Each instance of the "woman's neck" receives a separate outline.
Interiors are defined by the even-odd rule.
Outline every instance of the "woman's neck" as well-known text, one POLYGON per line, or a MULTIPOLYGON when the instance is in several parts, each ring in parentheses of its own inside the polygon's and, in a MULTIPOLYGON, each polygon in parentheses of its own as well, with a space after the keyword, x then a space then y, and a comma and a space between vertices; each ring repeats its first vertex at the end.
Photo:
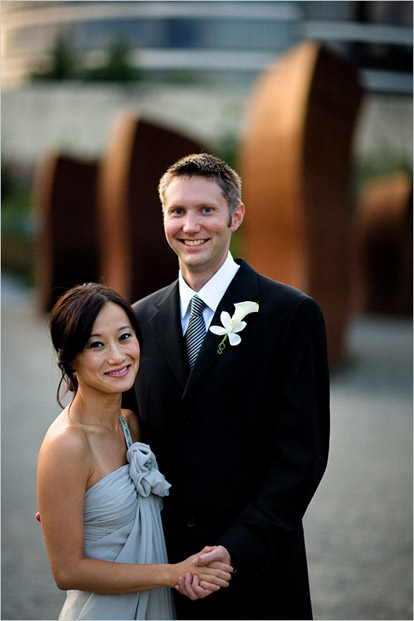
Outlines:
POLYGON ((85 395, 79 388, 77 393, 68 408, 68 415, 73 422, 84 425, 105 427, 112 429, 116 428, 119 423, 119 417, 121 413, 122 394, 101 395, 85 395))

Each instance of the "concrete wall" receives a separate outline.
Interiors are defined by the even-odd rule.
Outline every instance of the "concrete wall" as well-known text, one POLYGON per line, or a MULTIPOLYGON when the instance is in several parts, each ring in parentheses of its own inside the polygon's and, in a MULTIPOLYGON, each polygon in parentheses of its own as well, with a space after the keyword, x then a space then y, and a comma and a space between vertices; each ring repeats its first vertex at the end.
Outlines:
POLYGON ((39 86, 4 92, 2 96, 2 156, 6 159, 33 162, 47 150, 56 148, 87 157, 95 157, 101 154, 105 148, 115 119, 121 111, 131 111, 192 136, 208 146, 213 147, 217 139, 224 134, 238 134, 244 113, 247 100, 231 91, 212 91, 206 88, 182 87, 162 87, 151 85, 123 88, 112 86, 87 86, 80 84, 76 85, 39 86))
MULTIPOLYGON (((249 92, 191 86, 164 86, 152 84, 141 84, 135 87, 99 86, 67 83, 63 85, 39 85, 3 92, 1 109, 2 125, 2 157, 4 162, 11 161, 24 167, 32 167, 45 152, 56 149, 88 158, 95 158, 101 155, 105 149, 116 117, 122 111, 132 111, 189 135, 212 149, 227 135, 242 135, 249 98, 249 92)), ((412 98, 404 96, 391 96, 367 94, 359 117, 355 139, 356 160, 373 160, 388 158, 392 161, 412 163, 413 123, 412 98)))

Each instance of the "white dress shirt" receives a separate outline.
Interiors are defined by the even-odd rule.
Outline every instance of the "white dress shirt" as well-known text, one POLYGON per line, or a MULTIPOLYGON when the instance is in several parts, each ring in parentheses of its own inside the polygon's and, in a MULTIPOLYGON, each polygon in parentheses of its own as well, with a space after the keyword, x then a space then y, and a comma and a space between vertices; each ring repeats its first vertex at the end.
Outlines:
POLYGON ((190 316, 190 302, 192 297, 196 294, 205 302, 206 306, 203 312, 203 317, 206 328, 208 330, 214 314, 225 292, 240 266, 234 260, 230 252, 229 252, 225 262, 209 281, 197 292, 190 288, 179 270, 179 287, 181 314, 181 319, 183 334, 184 335, 186 331, 190 316))

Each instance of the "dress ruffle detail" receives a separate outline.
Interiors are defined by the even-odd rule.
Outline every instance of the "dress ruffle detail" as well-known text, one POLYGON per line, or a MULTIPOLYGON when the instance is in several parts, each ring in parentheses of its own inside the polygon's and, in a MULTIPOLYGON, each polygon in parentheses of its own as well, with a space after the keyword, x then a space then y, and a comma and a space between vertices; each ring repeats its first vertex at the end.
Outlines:
POLYGON ((158 496, 163 497, 169 495, 169 489, 171 486, 166 480, 164 476, 158 469, 158 465, 154 454, 147 444, 136 442, 130 446, 127 452, 127 459, 130 465, 130 476, 134 483, 139 494, 144 497, 148 497, 152 493, 158 496))

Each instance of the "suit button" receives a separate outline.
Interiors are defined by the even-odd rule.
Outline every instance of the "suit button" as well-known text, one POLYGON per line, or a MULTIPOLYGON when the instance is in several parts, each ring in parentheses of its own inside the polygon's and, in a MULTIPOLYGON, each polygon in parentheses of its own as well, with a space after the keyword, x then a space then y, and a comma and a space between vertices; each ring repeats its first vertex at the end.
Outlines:
POLYGON ((194 518, 193 517, 189 517, 191 518, 188 518, 187 522, 187 526, 191 528, 195 526, 196 523, 194 518))

